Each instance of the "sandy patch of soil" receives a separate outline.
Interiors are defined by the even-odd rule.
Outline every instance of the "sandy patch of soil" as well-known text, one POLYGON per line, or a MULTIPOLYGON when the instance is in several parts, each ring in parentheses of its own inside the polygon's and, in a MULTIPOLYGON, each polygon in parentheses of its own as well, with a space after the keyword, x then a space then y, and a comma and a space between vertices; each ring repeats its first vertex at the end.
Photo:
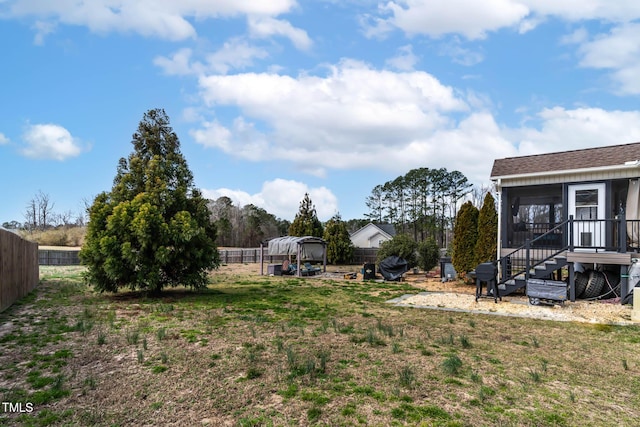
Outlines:
MULTIPOLYGON (((405 282, 416 288, 415 294, 408 294, 389 302, 400 306, 453 311, 461 311, 497 315, 523 317, 548 320, 614 324, 633 324, 631 317, 632 306, 609 301, 587 301, 581 300, 574 302, 568 301, 560 305, 531 305, 525 295, 510 295, 495 303, 493 299, 482 298, 475 302, 475 286, 456 281, 443 282, 437 277, 428 277, 424 273, 414 274, 410 272, 405 275, 405 282)), ((326 272, 308 279, 329 278, 335 280, 350 280, 361 281, 360 266, 328 266, 326 272), (345 279, 344 275, 351 272, 358 272, 357 279, 345 279)), ((219 273, 234 275, 249 275, 260 274, 260 264, 229 264, 220 267, 219 273)), ((267 265, 264 264, 264 275, 267 271, 267 265)))
POLYGON ((398 305, 454 311, 460 311, 561 321, 569 321, 614 324, 633 324, 631 317, 632 305, 624 305, 612 300, 592 301, 580 300, 573 302, 568 301, 563 304, 547 305, 531 305, 528 298, 523 295, 511 295, 504 297, 496 303, 493 298, 480 298, 476 303, 475 298, 475 286, 464 284, 460 282, 450 282, 442 283, 438 278, 427 278, 423 275, 416 275, 408 274, 405 279, 422 292, 414 294, 408 294, 390 302, 398 305))

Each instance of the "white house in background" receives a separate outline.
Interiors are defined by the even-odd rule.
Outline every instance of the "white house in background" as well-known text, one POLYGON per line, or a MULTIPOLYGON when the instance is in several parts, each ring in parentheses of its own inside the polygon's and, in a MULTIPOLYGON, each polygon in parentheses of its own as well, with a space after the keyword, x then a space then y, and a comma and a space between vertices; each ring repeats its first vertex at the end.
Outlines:
POLYGON ((364 248, 379 248, 382 243, 392 239, 396 234, 395 227, 391 224, 381 224, 377 225, 372 223, 371 222, 353 233, 350 236, 352 242, 355 247, 364 248))

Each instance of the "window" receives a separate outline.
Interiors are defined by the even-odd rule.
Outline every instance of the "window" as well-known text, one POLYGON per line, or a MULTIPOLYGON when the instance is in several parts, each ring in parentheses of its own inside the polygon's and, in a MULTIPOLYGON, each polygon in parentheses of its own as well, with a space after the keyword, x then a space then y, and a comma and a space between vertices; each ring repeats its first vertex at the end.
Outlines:
POLYGON ((576 208, 575 219, 583 220, 598 219, 598 214, 597 210, 598 206, 598 189, 586 189, 584 190, 576 190, 575 195, 575 202, 576 208))

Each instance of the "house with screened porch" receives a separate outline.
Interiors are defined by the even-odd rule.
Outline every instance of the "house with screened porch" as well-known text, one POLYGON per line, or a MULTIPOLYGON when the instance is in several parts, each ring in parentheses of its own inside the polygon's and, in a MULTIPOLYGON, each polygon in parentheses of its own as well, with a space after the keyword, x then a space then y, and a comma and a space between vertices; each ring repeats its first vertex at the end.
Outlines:
POLYGON ((623 301, 629 295, 638 278, 630 274, 640 256, 640 143, 626 144, 534 155, 495 159, 491 173, 491 179, 496 189, 499 220, 498 249, 498 288, 501 296, 526 288, 532 279, 563 281, 568 284, 568 299, 620 297, 623 301))

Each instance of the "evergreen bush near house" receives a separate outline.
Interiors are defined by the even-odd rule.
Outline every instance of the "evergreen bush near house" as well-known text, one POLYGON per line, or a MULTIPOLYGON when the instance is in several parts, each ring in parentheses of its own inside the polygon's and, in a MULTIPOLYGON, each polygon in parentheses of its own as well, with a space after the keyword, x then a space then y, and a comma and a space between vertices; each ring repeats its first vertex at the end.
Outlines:
POLYGON ((423 271, 427 272, 434 268, 437 265, 440 258, 440 251, 439 247, 434 238, 430 237, 418 244, 417 250, 418 252, 418 265, 423 271))
POLYGON ((322 224, 317 217, 316 210, 307 192, 300 204, 299 210, 294 219, 294 220, 289 228, 289 235, 301 237, 306 236, 312 236, 322 238, 323 234, 323 229, 322 224))
POLYGON ((417 264, 417 256, 416 252, 419 245, 407 234, 398 234, 391 239, 382 243, 379 249, 376 262, 379 264, 381 261, 390 256, 397 256, 406 260, 409 268, 414 268, 417 264))
POLYGON ((478 235, 475 250, 475 262, 476 266, 481 263, 493 261, 497 259, 497 239, 498 217, 495 204, 495 200, 491 193, 487 191, 482 207, 479 212, 478 221, 478 235))
POLYGON ((341 218, 340 214, 338 213, 325 224, 323 239, 327 242, 327 261, 331 264, 348 264, 352 261, 354 253, 354 247, 345 223, 341 218))
POLYGON ((81 260, 88 268, 85 278, 100 291, 116 292, 121 288, 137 289, 159 292, 165 287, 182 285, 196 289, 206 287, 208 270, 219 267, 219 256, 215 245, 216 229, 210 218, 207 202, 193 184, 193 177, 181 152, 178 137, 172 130, 164 110, 156 109, 146 112, 133 137, 134 150, 127 159, 121 157, 111 191, 98 194, 89 210, 89 221, 85 243, 80 253, 81 260))
POLYGON ((476 264, 475 250, 478 234, 478 219, 479 213, 477 208, 469 201, 463 204, 457 215, 454 229, 452 263, 457 273, 462 276, 475 268, 476 264))

